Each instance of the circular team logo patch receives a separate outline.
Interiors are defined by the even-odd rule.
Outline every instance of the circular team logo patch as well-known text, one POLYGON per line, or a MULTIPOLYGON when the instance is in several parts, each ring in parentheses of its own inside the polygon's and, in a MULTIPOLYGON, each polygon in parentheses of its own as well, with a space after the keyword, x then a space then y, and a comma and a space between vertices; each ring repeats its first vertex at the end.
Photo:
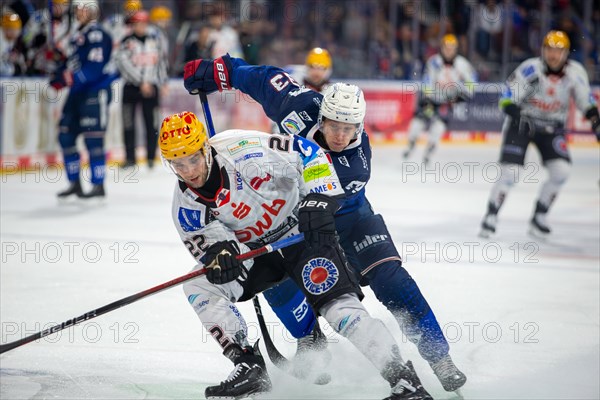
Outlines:
POLYGON ((311 259, 303 266, 302 273, 302 278, 304 286, 310 294, 318 295, 322 294, 330 290, 339 281, 339 271, 333 262, 326 258, 320 257, 311 259))
POLYGON ((553 147, 557 154, 558 154, 564 157, 568 157, 567 143, 566 142, 565 138, 561 136, 558 136, 553 139, 552 143, 553 147))

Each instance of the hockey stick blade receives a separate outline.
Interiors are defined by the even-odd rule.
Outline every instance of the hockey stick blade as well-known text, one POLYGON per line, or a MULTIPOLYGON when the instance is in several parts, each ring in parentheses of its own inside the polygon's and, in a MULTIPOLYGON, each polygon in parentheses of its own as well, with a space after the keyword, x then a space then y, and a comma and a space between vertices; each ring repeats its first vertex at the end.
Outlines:
MULTIPOLYGON (((259 299, 256 295, 253 299, 253 303, 261 332, 267 353, 272 363, 278 368, 298 379, 305 380, 308 378, 300 375, 293 367, 293 363, 280 353, 278 349, 275 346, 269 334, 263 314, 259 299)), ((313 384, 322 385, 328 384, 331 380, 331 376, 327 373, 321 373, 313 380, 313 384)))
MULTIPOLYGON (((196 278, 206 273, 206 269, 202 268, 181 276, 169 281, 135 294, 126 297, 68 320, 59 324, 13 342, 0 345, 0 354, 37 340, 88 320, 133 303, 144 298, 185 282, 196 278)), ((240 254, 236 258, 241 261, 252 259, 257 257, 286 247, 301 242, 305 237, 301 234, 286 238, 245 253, 240 254)))

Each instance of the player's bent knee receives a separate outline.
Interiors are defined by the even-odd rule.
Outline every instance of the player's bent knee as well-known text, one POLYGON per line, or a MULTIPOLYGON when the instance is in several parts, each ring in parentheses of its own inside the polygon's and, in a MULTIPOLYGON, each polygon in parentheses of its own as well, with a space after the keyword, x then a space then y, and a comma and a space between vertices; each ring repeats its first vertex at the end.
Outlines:
POLYGON ((59 133, 58 138, 60 144, 63 149, 68 149, 74 147, 76 142, 76 136, 72 135, 67 132, 63 132, 59 133))
POLYGON ((320 313, 334 329, 338 333, 345 337, 351 336, 359 322, 369 317, 368 313, 358 298, 352 294, 346 294, 324 305, 319 311, 320 313))
POLYGON ((558 160, 553 160, 546 163, 546 167, 549 173, 549 178, 552 183, 556 185, 560 185, 564 184, 567 180, 569 176, 571 167, 569 162, 565 160, 561 159, 556 159, 558 160))

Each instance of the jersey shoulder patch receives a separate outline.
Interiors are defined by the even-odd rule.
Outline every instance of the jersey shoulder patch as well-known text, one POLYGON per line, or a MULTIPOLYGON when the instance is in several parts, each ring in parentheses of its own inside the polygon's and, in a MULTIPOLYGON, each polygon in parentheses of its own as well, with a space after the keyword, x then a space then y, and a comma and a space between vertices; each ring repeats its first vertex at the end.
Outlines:
POLYGON ((299 154, 303 162, 303 165, 307 165, 317 157, 320 147, 316 144, 303 137, 295 135, 293 139, 293 150, 299 154))
POLYGON ((288 133, 294 135, 298 134, 303 131, 306 127, 306 125, 302 119, 296 111, 293 111, 283 118, 281 124, 282 128, 288 133))
POLYGON ((178 220, 180 225, 184 232, 191 232, 200 230, 202 227, 202 214, 200 210, 196 210, 180 207, 178 211, 178 220))

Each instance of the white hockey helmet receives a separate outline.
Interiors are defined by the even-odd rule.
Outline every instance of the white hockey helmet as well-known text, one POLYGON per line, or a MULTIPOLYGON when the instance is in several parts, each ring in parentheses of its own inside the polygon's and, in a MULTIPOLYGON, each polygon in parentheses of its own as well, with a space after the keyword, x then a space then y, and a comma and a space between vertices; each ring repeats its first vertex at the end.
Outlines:
POLYGON ((99 7, 98 2, 97 0, 73 0, 72 5, 74 8, 78 8, 91 7, 97 8, 99 7))
POLYGON ((318 120, 319 125, 321 128, 324 118, 341 122, 353 124, 359 124, 354 137, 356 138, 363 130, 366 111, 366 103, 363 92, 358 86, 345 83, 335 83, 327 88, 322 99, 318 120))

